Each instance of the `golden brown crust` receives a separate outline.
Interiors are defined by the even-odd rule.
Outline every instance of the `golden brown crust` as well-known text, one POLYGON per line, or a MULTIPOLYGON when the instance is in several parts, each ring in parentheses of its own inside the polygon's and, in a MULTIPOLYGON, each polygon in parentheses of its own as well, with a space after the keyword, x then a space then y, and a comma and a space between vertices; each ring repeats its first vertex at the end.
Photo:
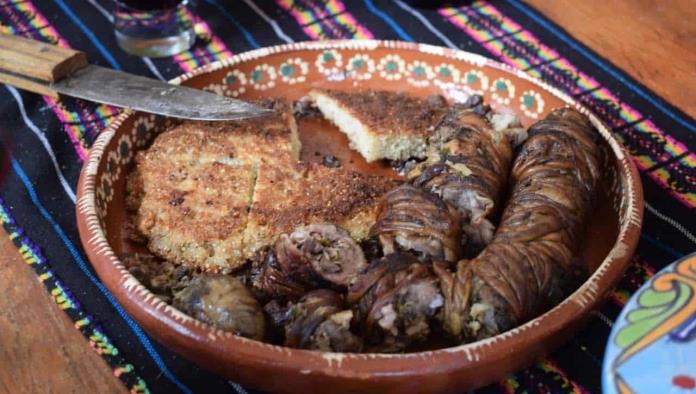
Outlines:
POLYGON ((261 104, 278 110, 275 115, 239 122, 184 122, 157 136, 151 147, 136 154, 136 167, 128 178, 126 205, 133 213, 133 227, 145 237, 149 248, 153 253, 172 261, 211 271, 232 269, 242 264, 243 237, 256 169, 260 163, 278 166, 292 166, 296 157, 294 121, 289 104, 278 100, 261 104))
POLYGON ((168 260, 209 271, 219 271, 237 268, 258 249, 273 242, 280 233, 292 231, 298 225, 322 222, 332 222, 345 228, 357 239, 364 238, 374 220, 379 197, 396 185, 394 181, 340 169, 329 168, 316 164, 301 164, 296 162, 298 150, 294 120, 287 103, 270 102, 265 105, 281 110, 275 116, 238 122, 184 122, 157 136, 150 148, 136 154, 136 167, 128 178, 127 208, 133 212, 133 227, 147 239, 149 250, 168 260))
POLYGON ((142 198, 134 219, 135 228, 147 238, 149 249, 164 258, 202 268, 215 270, 235 265, 241 254, 235 251, 241 247, 241 235, 246 223, 246 213, 253 172, 250 165, 227 165, 217 162, 189 165, 165 161, 144 159, 140 161, 138 173, 142 179, 142 198))
POLYGON ((313 92, 325 95, 338 102, 341 107, 369 128, 370 132, 376 135, 394 135, 428 137, 445 114, 447 109, 446 103, 443 99, 425 98, 419 98, 401 92, 379 91, 369 90, 361 92, 349 92, 327 89, 318 89, 313 92))
POLYGON ((279 234, 292 231, 295 227, 312 223, 330 222, 344 228, 356 239, 364 238, 375 219, 377 206, 381 196, 397 185, 395 181, 338 168, 328 168, 321 165, 302 163, 289 168, 282 168, 269 165, 261 165, 259 169, 254 198, 250 211, 249 224, 245 233, 245 255, 250 256, 256 250, 265 245, 272 243, 279 234))

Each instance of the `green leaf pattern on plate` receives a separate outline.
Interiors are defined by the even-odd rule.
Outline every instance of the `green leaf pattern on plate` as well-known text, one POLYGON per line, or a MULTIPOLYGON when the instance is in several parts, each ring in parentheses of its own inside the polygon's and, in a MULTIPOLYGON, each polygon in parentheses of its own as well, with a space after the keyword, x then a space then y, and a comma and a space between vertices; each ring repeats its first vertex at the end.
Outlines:
POLYGON ((692 296, 692 290, 686 283, 675 283, 674 289, 666 292, 659 292, 652 288, 648 288, 639 296, 638 300, 639 308, 629 313, 626 317, 628 324, 619 331, 615 339, 615 343, 622 349, 629 347, 682 308, 692 296))

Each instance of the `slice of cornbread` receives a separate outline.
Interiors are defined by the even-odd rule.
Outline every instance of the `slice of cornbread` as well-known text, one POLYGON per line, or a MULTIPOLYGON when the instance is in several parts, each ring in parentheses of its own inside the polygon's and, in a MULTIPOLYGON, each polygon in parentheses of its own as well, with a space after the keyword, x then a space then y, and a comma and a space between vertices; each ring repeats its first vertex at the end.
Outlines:
POLYGON ((231 122, 184 122, 157 136, 150 147, 136 155, 136 165, 128 180, 127 189, 127 206, 134 214, 132 218, 134 230, 144 237, 150 250, 161 257, 179 263, 209 271, 231 270, 243 264, 243 234, 247 221, 248 208, 251 201, 257 168, 261 165, 288 167, 293 166, 299 154, 299 141, 290 105, 282 101, 267 101, 259 104, 276 110, 275 114, 261 118, 231 122))
POLYGON ((427 139, 446 112, 447 105, 444 99, 439 96, 420 98, 397 92, 370 90, 356 93, 322 89, 312 91, 309 95, 323 116, 335 124, 351 140, 351 146, 355 149, 369 162, 381 159, 404 160, 414 157, 419 158, 425 157, 427 139))
POLYGON ((397 185, 396 181, 381 177, 368 175, 340 168, 330 168, 317 164, 307 164, 303 163, 290 167, 281 167, 265 164, 260 165, 244 238, 244 255, 249 258, 261 247, 273 243, 279 234, 292 231, 295 227, 312 223, 330 222, 347 230, 355 240, 366 239, 370 227, 375 221, 378 202, 381 196, 397 185))

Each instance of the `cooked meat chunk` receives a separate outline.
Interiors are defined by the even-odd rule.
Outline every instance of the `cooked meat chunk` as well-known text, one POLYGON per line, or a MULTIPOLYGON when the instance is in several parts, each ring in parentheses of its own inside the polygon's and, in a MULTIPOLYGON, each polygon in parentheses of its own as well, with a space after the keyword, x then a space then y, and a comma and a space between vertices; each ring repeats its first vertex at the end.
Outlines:
POLYGON ((454 337, 465 340, 473 340, 497 334, 534 317, 561 299, 567 290, 566 282, 575 270, 573 257, 580 245, 585 218, 591 209, 602 172, 604 149, 600 144, 600 136, 586 117, 573 109, 557 109, 530 128, 528 140, 523 144, 512 168, 513 187, 511 196, 494 239, 478 257, 471 261, 459 261, 455 274, 443 269, 438 269, 445 300, 445 329, 454 337))
POLYGON ((265 310, 275 325, 284 329, 285 337, 284 345, 290 347, 328 351, 360 352, 362 345, 362 340, 350 332, 351 311, 343 310, 343 300, 340 294, 330 290, 321 289, 309 292, 296 303, 290 303, 285 307, 281 307, 279 303, 275 300, 266 305, 265 310))
POLYGON ((350 326, 353 316, 353 312, 349 310, 344 310, 331 315, 319 325, 312 336, 310 348, 323 351, 346 352, 361 352, 363 345, 362 339, 354 334, 350 330, 350 326))
POLYGON ((174 298, 174 306, 198 320, 212 325, 220 329, 231 332, 241 336, 259 340, 263 339, 265 331, 265 320, 263 312, 258 302, 247 288, 236 278, 226 275, 217 275, 205 274, 193 279, 186 288, 176 294, 174 298))
POLYGON ((270 247, 258 252, 257 253, 252 266, 252 287, 261 294, 264 299, 295 300, 301 297, 306 291, 306 281, 297 281, 297 271, 294 276, 290 276, 290 271, 287 266, 283 265, 278 261, 275 251, 270 247))
POLYGON ((277 257, 283 266, 288 266, 290 271, 301 270, 297 267, 308 267, 316 278, 329 283, 340 289, 344 289, 355 280, 359 272, 365 269, 367 265, 362 249, 350 236, 346 231, 331 224, 313 224, 308 226, 299 227, 293 233, 281 235, 276 243, 275 250, 277 257))
POLYGON ((377 221, 370 231, 370 236, 377 236, 381 243, 385 255, 401 250, 412 251, 418 254, 424 260, 456 262, 460 255, 461 229, 460 214, 448 203, 436 196, 416 187, 406 184, 392 190, 384 196, 383 201, 378 212, 377 221))
POLYGON ((273 249, 265 253, 265 257, 256 271, 254 286, 269 298, 296 299, 308 290, 324 287, 330 287, 340 290, 345 290, 367 266, 363 251, 346 231, 332 224, 326 223, 299 227, 289 234, 281 234, 275 243, 273 249))
POLYGON ((439 288, 437 279, 429 269, 408 254, 391 254, 373 263, 365 274, 349 289, 348 302, 353 303, 359 320, 363 320, 365 337, 381 351, 388 352, 402 351, 411 344, 421 342, 429 336, 431 323, 443 304, 443 298, 439 288))
POLYGON ((346 300, 349 305, 359 304, 358 313, 360 314, 359 320, 366 316, 375 300, 386 292, 394 288, 397 278, 397 274, 403 271, 411 265, 420 263, 411 253, 392 253, 372 262, 368 267, 366 271, 359 276, 357 280, 350 285, 346 296, 346 300))

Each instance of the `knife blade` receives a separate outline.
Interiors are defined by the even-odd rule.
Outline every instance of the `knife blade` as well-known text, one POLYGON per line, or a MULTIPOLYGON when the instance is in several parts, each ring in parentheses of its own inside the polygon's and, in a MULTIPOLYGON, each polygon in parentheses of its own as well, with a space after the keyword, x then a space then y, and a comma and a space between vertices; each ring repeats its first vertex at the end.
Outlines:
POLYGON ((74 72, 69 76, 51 84, 51 88, 59 93, 74 97, 124 108, 130 108, 151 113, 180 118, 203 120, 232 120, 260 116, 271 111, 240 101, 204 91, 183 86, 170 84, 154 79, 143 77, 93 65, 89 65, 74 72))
POLYGON ((86 55, 82 52, 20 37, 0 34, 0 83, 7 83, 19 88, 57 98, 60 94, 124 108, 128 108, 172 117, 201 120, 233 120, 260 116, 272 112, 243 101, 213 94, 205 91, 148 78, 89 64, 86 55))

